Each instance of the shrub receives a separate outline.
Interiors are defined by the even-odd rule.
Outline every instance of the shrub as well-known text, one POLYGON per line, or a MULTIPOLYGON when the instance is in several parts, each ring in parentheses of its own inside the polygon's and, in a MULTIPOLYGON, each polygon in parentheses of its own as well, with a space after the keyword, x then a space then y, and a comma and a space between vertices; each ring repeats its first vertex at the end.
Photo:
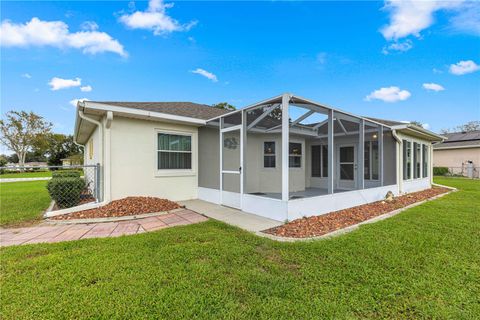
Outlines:
POLYGON ((433 175, 445 176, 446 175, 449 173, 449 169, 446 167, 433 167, 433 175))
POLYGON ((72 170, 68 171, 56 171, 52 172, 52 177, 55 178, 80 178, 80 172, 75 170, 72 170))
POLYGON ((85 187, 85 183, 83 179, 79 177, 64 177, 60 178, 56 177, 48 181, 47 185, 47 189, 51 197, 56 203, 60 208, 67 208, 72 207, 78 205, 80 201, 80 197, 82 192, 85 187))

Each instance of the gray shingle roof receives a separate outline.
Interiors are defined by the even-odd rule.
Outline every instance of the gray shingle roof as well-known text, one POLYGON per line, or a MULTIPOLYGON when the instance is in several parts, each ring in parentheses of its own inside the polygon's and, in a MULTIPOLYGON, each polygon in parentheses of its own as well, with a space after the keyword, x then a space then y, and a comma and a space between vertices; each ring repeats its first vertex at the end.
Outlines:
POLYGON ((208 105, 189 102, 127 102, 105 101, 89 101, 91 102, 121 107, 144 110, 154 112, 164 113, 174 115, 206 120, 228 113, 229 111, 212 107, 208 105))
POLYGON ((462 132, 448 133, 443 135, 448 139, 440 144, 434 145, 434 149, 464 147, 472 146, 473 147, 480 147, 480 130, 476 130, 469 132, 462 132))
POLYGON ((365 118, 388 126, 403 125, 406 123, 402 122, 391 120, 382 119, 370 117, 363 117, 365 118))
POLYGON ((444 134, 445 138, 446 136, 449 142, 458 141, 478 140, 480 140, 480 130, 474 130, 476 131, 466 132, 460 132, 450 133, 444 134))
POLYGON ((473 140, 469 141, 458 141, 450 142, 446 141, 442 143, 434 145, 434 149, 451 148, 457 148, 464 147, 462 148, 469 147, 480 147, 480 140, 473 140))

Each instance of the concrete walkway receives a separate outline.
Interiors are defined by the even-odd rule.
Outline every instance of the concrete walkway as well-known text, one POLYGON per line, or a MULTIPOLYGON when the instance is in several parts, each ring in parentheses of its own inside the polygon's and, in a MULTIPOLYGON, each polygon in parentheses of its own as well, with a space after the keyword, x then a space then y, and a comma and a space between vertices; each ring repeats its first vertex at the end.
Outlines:
POLYGON ((179 201, 180 204, 184 205, 189 209, 202 214, 206 216, 241 228, 251 232, 256 232, 282 225, 283 223, 278 221, 252 214, 247 213, 240 210, 234 209, 200 200, 179 201))
POLYGON ((17 182, 34 181, 49 180, 53 178, 49 177, 35 177, 33 178, 2 178, 0 179, 0 183, 17 182))
POLYGON ((84 224, 57 224, 45 223, 32 227, 12 229, 6 229, 0 228, 0 246, 6 246, 39 243, 48 243, 93 238, 115 237, 123 235, 128 235, 142 233, 180 225, 186 225, 206 221, 207 218, 195 212, 186 209, 177 212, 158 216, 126 221, 84 224))

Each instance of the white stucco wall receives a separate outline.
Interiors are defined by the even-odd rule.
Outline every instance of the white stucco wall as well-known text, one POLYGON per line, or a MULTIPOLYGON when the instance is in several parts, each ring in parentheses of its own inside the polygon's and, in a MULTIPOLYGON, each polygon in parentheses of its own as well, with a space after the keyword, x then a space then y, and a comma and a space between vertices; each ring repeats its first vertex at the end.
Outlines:
POLYGON ((111 200, 119 199, 128 196, 153 196, 177 201, 181 200, 196 199, 198 194, 198 128, 185 125, 125 118, 115 117, 112 123, 111 132, 111 200), (178 171, 158 172, 157 167, 157 134, 160 130, 175 133, 192 133, 192 170, 187 172, 178 171))

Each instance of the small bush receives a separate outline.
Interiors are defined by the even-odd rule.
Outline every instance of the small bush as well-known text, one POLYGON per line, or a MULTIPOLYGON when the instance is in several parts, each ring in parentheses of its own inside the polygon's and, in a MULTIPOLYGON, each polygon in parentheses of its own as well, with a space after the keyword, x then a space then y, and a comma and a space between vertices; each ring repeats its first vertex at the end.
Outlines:
POLYGON ((433 167, 433 175, 444 176, 448 174, 449 173, 449 169, 446 167, 433 167))
POLYGON ((71 170, 69 171, 56 171, 52 172, 52 178, 79 178, 80 176, 80 172, 78 171, 71 170))
POLYGON ((64 177, 60 178, 56 177, 48 181, 47 185, 47 189, 51 197, 56 203, 60 208, 67 208, 72 207, 78 205, 80 201, 80 197, 82 192, 85 187, 85 182, 82 178, 78 177, 64 177))

